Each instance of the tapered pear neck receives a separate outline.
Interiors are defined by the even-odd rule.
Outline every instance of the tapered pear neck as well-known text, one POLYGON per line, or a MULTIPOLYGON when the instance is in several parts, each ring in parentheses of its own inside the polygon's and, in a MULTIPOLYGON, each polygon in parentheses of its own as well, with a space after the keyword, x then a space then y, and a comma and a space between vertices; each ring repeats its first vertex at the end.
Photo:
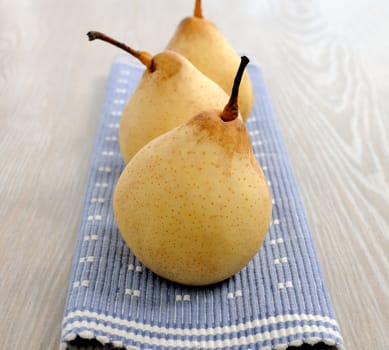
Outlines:
POLYGON ((236 75, 234 81, 230 98, 221 115, 221 119, 226 122, 234 120, 238 118, 239 112, 238 99, 240 83, 246 67, 249 62, 249 60, 246 56, 242 56, 240 64, 236 75))
POLYGON ((195 4, 194 13, 194 17, 201 18, 203 18, 202 11, 202 5, 201 0, 196 0, 195 4))
POLYGON ((90 41, 98 39, 109 43, 115 46, 120 48, 126 52, 130 54, 136 58, 150 70, 154 72, 154 67, 152 55, 150 53, 143 51, 138 51, 133 49, 125 44, 118 41, 108 36, 103 33, 96 31, 88 31, 87 35, 90 41))

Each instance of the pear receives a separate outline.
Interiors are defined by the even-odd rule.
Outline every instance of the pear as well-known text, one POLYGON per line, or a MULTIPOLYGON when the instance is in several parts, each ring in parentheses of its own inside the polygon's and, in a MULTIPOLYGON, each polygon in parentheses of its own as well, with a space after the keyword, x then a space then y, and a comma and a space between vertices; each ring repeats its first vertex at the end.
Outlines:
POLYGON ((222 108, 228 100, 228 96, 223 89, 193 66, 187 59, 178 53, 167 50, 153 56, 145 51, 137 51, 99 32, 88 32, 89 40, 100 39, 121 48, 135 57, 146 66, 145 70, 133 94, 125 107, 120 121, 119 134, 120 151, 126 164, 140 148, 156 137, 180 125, 199 112, 212 106, 222 108))
MULTIPOLYGON (((238 66, 239 62, 239 56, 225 37, 212 22, 202 17, 201 0, 196 0, 194 15, 186 18, 181 21, 166 48, 178 52, 187 58, 202 72, 217 83, 229 94, 231 90, 233 80, 235 73, 234 67, 238 66)), ((241 84, 239 102, 240 109, 243 119, 247 120, 252 111, 254 100, 253 89, 248 74, 245 73, 241 84)))
POLYGON ((238 118, 237 96, 240 78, 249 59, 243 57, 230 99, 224 110, 212 109, 201 112, 182 125, 156 138, 142 148, 126 166, 118 180, 114 191, 113 204, 115 219, 121 234, 128 246, 139 260, 152 271, 169 280, 188 285, 207 285, 221 281, 240 271, 256 254, 263 241, 269 226, 271 215, 271 198, 266 179, 253 153, 250 137, 243 121, 238 118))

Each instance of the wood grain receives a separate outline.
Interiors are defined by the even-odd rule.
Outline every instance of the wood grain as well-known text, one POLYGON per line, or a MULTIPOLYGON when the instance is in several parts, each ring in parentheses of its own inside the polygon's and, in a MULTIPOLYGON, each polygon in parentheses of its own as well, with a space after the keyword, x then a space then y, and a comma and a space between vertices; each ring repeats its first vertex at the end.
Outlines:
MULTIPOLYGON (((208 0, 203 5, 205 16, 215 21, 239 52, 245 52, 261 65, 289 152, 314 235, 314 240, 347 349, 386 349, 388 345, 389 313, 389 188, 388 184, 389 170, 389 40, 389 2, 361 0, 327 1, 248 0, 244 2, 208 0)), ((0 349, 57 349, 67 285, 76 241, 88 168, 103 100, 106 80, 111 61, 118 52, 101 44, 88 44, 85 34, 88 30, 104 30, 137 48, 155 53, 163 49, 180 19, 193 11, 193 1, 166 0, 155 2, 151 0, 76 2, 37 0, 33 2, 25 0, 13 1, 0 0, 0 148, 2 164, 0 171, 0 349)))

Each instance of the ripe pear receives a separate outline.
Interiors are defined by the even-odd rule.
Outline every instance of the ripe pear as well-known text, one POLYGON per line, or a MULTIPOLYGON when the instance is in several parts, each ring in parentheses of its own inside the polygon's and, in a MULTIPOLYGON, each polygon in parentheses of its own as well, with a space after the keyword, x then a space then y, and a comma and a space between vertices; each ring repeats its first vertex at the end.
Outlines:
POLYGON ((269 226, 271 215, 271 198, 266 179, 253 153, 250 137, 242 120, 238 118, 237 94, 241 75, 248 61, 245 57, 241 64, 230 100, 223 110, 214 109, 203 111, 182 125, 154 139, 140 150, 126 166, 119 179, 114 191, 113 206, 116 222, 123 238, 136 257, 153 272, 172 281, 189 285, 206 285, 221 281, 240 271, 256 254, 263 241, 269 226))
MULTIPOLYGON (((240 58, 234 49, 225 37, 212 22, 202 17, 201 0, 196 0, 194 15, 186 18, 181 21, 166 48, 180 53, 190 60, 198 69, 218 84, 229 94, 231 90, 233 80, 235 73, 234 67, 238 66, 240 58)), ((239 103, 240 111, 244 120, 247 120, 252 110, 254 102, 254 96, 253 89, 248 74, 244 73, 239 95, 239 103)))
POLYGON ((99 39, 110 43, 121 48, 141 61, 146 67, 138 85, 123 111, 119 128, 119 141, 121 153, 126 164, 140 148, 156 137, 182 124, 199 112, 212 106, 222 108, 228 100, 228 94, 213 81, 203 74, 184 57, 178 53, 167 50, 153 56, 147 52, 134 50, 127 46, 99 32, 88 32, 89 40, 99 39))

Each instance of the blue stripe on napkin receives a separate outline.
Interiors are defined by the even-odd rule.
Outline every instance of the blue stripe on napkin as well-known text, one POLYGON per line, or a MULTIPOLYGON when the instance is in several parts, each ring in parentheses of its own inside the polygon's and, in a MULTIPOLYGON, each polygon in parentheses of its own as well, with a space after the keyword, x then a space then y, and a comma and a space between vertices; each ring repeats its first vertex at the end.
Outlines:
POLYGON ((64 348, 82 338, 129 349, 245 349, 285 349, 289 346, 322 343, 342 348, 342 341, 329 299, 313 244, 310 231, 284 143, 258 67, 252 64, 248 67, 255 93, 255 108, 247 124, 251 135, 254 152, 262 167, 269 183, 273 199, 273 216, 270 230, 260 251, 248 265, 232 278, 211 287, 193 288, 169 282, 155 275, 142 265, 131 253, 123 241, 116 227, 112 211, 112 192, 124 165, 118 147, 118 129, 121 113, 127 100, 134 90, 143 70, 125 57, 119 57, 112 65, 105 102, 89 175, 82 220, 68 292, 62 328, 62 344, 64 348))

